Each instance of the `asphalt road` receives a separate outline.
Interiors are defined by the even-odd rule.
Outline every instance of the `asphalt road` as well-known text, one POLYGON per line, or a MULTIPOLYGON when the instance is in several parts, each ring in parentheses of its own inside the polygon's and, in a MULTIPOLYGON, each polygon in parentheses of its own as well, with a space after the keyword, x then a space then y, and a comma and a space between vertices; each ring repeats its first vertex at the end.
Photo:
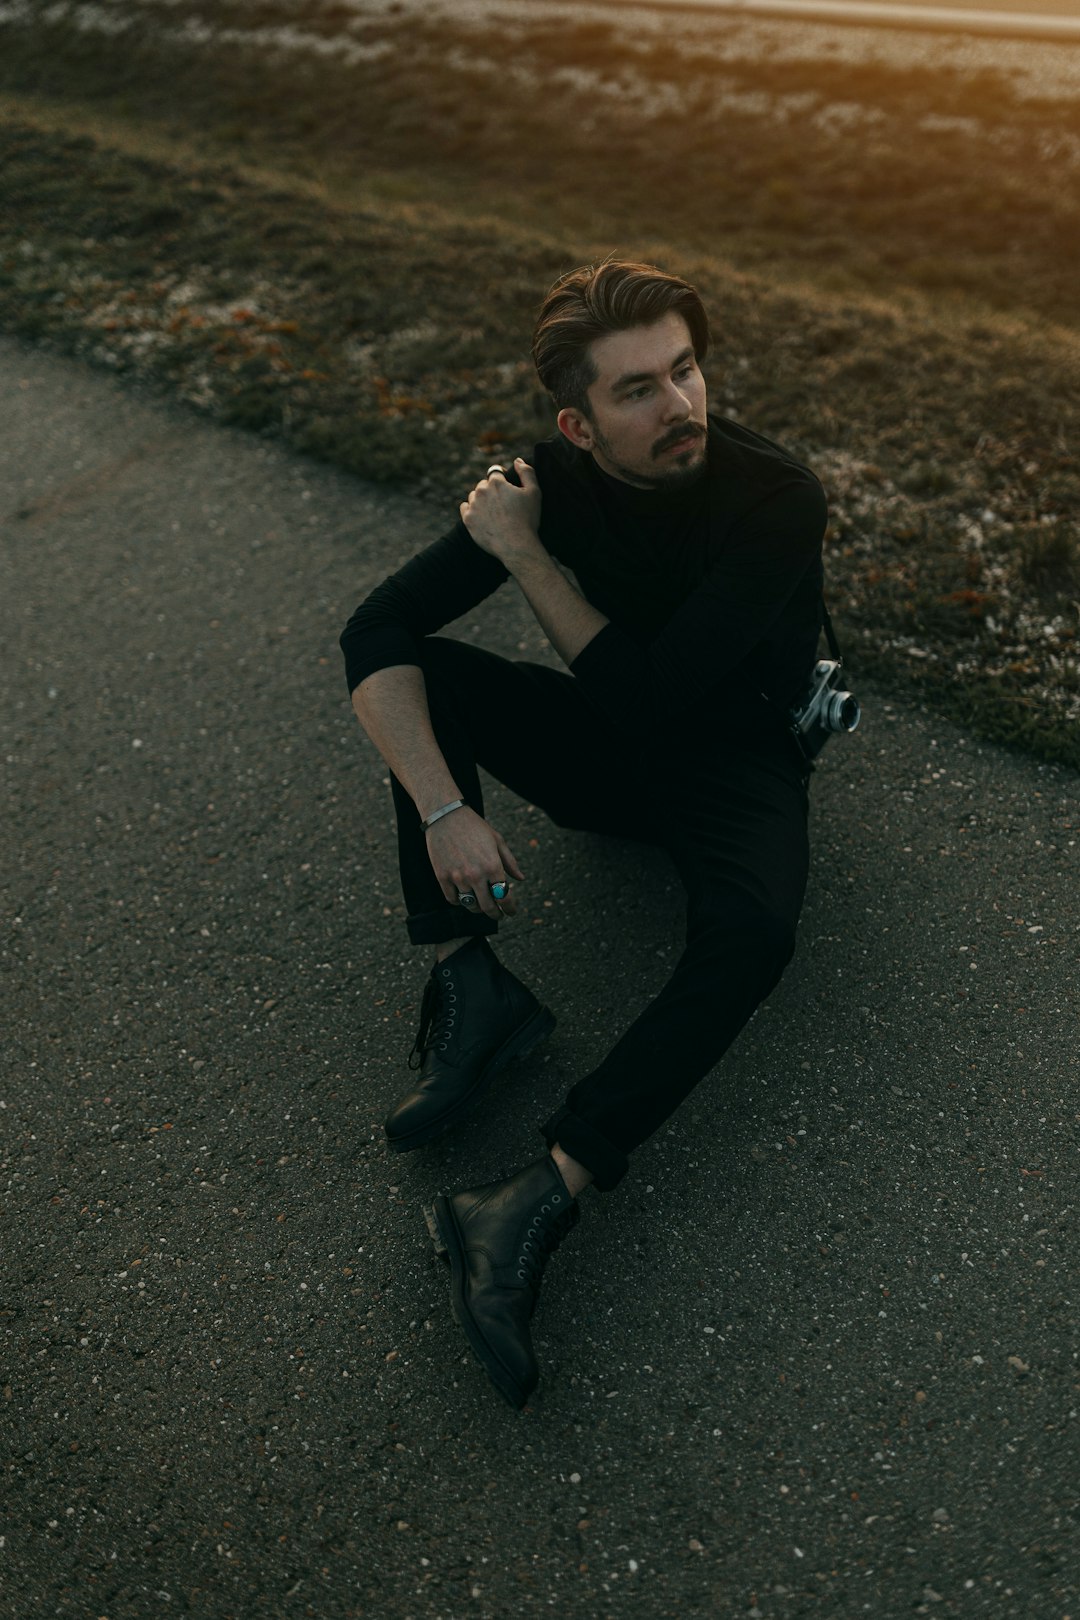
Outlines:
MULTIPOLYGON (((379 1122, 410 1080, 405 1066, 427 962, 404 943, 385 768, 351 718, 336 641, 358 597, 440 526, 412 503, 203 420, 108 375, 3 339, 0 343, 3 784, 3 972, 0 1611, 5 1617, 392 1617, 403 1620, 522 1616, 987 1616, 1047 1620, 1080 1615, 1076 1302, 1079 1096, 1075 1014, 1080 916, 1078 777, 975 743, 935 717, 867 688, 864 727, 828 750, 812 784, 814 863, 796 962, 727 1058, 648 1144, 615 1194, 584 1193, 581 1223, 549 1265, 535 1325, 543 1382, 524 1415, 504 1405, 466 1350, 420 1212, 433 1193, 507 1174, 542 1150, 538 1124, 668 974, 679 945, 682 903, 662 854, 559 831, 499 789, 489 807, 530 876, 500 949, 560 1016, 552 1042, 500 1085, 483 1117, 414 1156, 389 1156, 379 1122)), ((537 630, 508 587, 459 629, 505 651, 538 649, 537 630)))

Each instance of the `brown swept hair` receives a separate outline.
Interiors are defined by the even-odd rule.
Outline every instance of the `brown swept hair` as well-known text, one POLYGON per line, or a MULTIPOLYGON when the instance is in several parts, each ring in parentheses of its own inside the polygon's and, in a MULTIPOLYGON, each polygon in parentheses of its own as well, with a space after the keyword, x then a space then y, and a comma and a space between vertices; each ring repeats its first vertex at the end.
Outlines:
POLYGON ((540 380, 558 410, 571 407, 589 415, 587 391, 599 374, 588 350, 593 341, 609 333, 653 324, 673 311, 685 318, 698 362, 707 355, 710 339, 708 320, 698 292, 688 283, 651 265, 609 258, 598 266, 586 265, 566 273, 555 282, 542 303, 534 329, 532 353, 540 380))

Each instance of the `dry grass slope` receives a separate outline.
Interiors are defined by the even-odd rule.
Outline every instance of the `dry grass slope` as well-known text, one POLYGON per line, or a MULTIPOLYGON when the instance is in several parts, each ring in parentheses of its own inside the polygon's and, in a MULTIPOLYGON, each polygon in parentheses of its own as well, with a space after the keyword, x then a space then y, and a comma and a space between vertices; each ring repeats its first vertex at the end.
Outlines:
POLYGON ((313 8, 305 28, 353 57, 295 49, 282 32, 291 6, 170 6, 171 41, 139 4, 113 5, 113 18, 140 24, 117 37, 80 33, 60 10, 50 27, 0 26, 6 117, 0 132, 0 324, 158 380, 200 408, 382 480, 409 482, 447 509, 495 453, 524 450, 551 425, 527 364, 528 334, 539 293, 561 269, 614 247, 658 258, 698 282, 714 315, 713 399, 803 454, 822 473, 831 497, 830 594, 854 668, 915 687, 986 734, 1080 766, 1080 549, 1078 543, 1077 191, 1039 158, 1048 141, 1080 143, 1080 109, 1012 95, 1007 82, 879 67, 856 78, 835 63, 725 63, 656 41, 628 41, 605 24, 528 29, 525 77, 491 71, 491 50, 462 25, 313 8))

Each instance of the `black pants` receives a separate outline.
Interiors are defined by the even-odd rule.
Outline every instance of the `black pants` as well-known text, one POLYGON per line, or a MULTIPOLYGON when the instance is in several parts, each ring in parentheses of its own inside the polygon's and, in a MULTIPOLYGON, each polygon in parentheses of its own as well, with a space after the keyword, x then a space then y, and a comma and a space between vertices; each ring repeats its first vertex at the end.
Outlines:
MULTIPOLYGON (((790 962, 807 879, 808 769, 781 728, 755 730, 736 746, 655 751, 644 737, 637 746, 611 735, 571 675, 535 663, 509 660, 449 638, 429 637, 422 644, 422 663, 435 736, 466 803, 483 815, 478 764, 516 794, 543 809, 559 827, 594 831, 660 845, 670 854, 687 896, 686 944, 671 979, 628 1028, 601 1064, 573 1086, 561 1106, 539 1129, 591 1172, 598 1190, 611 1190, 628 1170, 628 1154, 655 1132, 724 1053, 790 962)), ((397 779, 392 777, 409 937, 415 943, 437 943, 466 933, 494 934, 498 923, 447 902, 434 875, 417 809, 397 779)), ((699 718, 705 737, 724 733, 723 716, 708 713, 699 718)))

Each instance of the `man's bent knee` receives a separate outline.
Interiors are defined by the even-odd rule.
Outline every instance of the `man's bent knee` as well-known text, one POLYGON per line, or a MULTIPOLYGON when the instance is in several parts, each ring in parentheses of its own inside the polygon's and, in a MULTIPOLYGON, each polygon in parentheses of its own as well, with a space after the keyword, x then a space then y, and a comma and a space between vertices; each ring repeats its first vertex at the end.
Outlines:
POLYGON ((790 919, 765 905, 735 904, 720 899, 705 906, 698 906, 691 921, 690 938, 699 945, 710 945, 724 952, 734 952, 742 965, 751 966, 770 984, 776 984, 794 955, 796 942, 795 929, 790 919))

